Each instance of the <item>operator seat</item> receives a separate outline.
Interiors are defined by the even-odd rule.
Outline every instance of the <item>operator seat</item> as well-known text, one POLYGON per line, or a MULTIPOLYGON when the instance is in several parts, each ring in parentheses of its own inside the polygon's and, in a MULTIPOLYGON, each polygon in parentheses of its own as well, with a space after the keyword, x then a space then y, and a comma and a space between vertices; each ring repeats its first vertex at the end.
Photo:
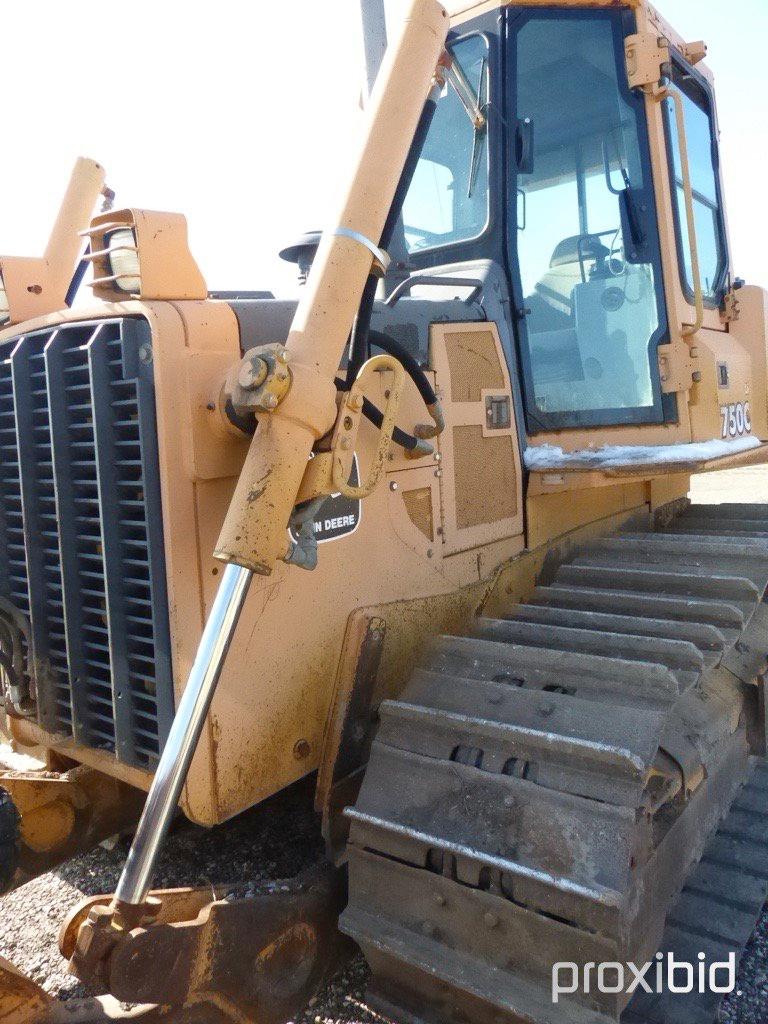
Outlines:
POLYGON ((601 271, 611 251, 603 244, 598 236, 588 234, 567 237, 557 244, 550 261, 549 270, 536 286, 532 295, 526 298, 526 305, 531 312, 526 316, 534 375, 539 383, 584 380, 584 374, 576 330, 574 296, 576 289, 584 283, 583 275, 601 271))

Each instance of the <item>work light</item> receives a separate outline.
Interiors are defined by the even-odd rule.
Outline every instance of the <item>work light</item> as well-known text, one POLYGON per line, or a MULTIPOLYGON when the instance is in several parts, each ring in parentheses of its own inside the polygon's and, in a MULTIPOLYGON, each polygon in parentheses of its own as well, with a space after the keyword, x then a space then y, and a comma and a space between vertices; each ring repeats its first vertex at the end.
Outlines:
POLYGON ((137 294, 141 289, 141 280, 139 255, 133 228, 127 227, 112 231, 108 239, 108 256, 111 273, 116 277, 115 284, 120 290, 130 293, 137 294))

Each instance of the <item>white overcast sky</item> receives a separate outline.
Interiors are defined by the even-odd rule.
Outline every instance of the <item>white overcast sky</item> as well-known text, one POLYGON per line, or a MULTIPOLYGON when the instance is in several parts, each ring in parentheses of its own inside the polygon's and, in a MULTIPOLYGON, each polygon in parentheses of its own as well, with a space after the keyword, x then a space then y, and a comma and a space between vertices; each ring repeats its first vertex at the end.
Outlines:
MULTIPOLYGON (((89 155, 104 164, 119 205, 179 211, 188 215, 191 246, 211 288, 269 288, 284 293, 294 288, 295 269, 279 260, 276 252, 307 228, 322 227, 348 174, 348 153, 360 116, 358 102, 363 73, 358 0, 216 0, 133 0, 129 3, 106 3, 102 0, 3 0, 0 129, 4 138, 0 176, 0 253, 39 255, 76 155, 89 155)), ((737 274, 768 287, 768 205, 765 167, 768 160, 768 66, 765 56, 768 20, 767 0, 734 0, 726 9, 720 0, 667 0, 658 6, 688 39, 706 38, 710 46, 709 62, 717 75, 726 191, 737 274)), ((406 0, 387 0, 392 21, 406 0)))

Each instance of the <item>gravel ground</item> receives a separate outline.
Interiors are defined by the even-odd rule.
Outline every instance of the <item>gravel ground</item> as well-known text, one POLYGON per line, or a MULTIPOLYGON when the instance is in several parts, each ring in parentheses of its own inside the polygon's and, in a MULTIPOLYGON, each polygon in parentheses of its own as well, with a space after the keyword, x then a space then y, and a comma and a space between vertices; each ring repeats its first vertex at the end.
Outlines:
MULTIPOLYGON (((163 851, 154 883, 158 888, 182 885, 233 884, 294 877, 322 856, 322 842, 312 806, 312 780, 295 786, 233 822, 209 832, 185 823, 176 828, 163 851)), ((121 839, 111 851, 101 847, 32 882, 0 900, 0 955, 10 959, 51 993, 63 999, 87 995, 77 980, 67 974, 57 946, 58 929, 69 911, 85 896, 114 891, 127 850, 127 841, 121 839)), ((344 967, 293 1024, 382 1024, 383 1019, 365 1005, 365 992, 369 975, 364 960, 358 956, 344 967)), ((735 993, 726 999, 721 1012, 722 1024, 768 1024, 768 905, 744 955, 735 993)), ((768 500, 768 472, 749 470, 716 475, 694 482, 694 500, 768 500)))

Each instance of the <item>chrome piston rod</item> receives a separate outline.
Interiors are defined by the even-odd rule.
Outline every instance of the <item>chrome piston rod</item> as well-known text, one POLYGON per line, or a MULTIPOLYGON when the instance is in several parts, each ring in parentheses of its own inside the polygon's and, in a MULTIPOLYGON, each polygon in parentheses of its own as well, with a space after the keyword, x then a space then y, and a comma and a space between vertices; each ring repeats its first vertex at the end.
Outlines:
POLYGON ((150 789, 141 818, 115 893, 116 902, 138 905, 145 901, 151 882, 157 857, 174 815, 221 673, 252 577, 252 571, 229 563, 225 569, 184 690, 150 789))

